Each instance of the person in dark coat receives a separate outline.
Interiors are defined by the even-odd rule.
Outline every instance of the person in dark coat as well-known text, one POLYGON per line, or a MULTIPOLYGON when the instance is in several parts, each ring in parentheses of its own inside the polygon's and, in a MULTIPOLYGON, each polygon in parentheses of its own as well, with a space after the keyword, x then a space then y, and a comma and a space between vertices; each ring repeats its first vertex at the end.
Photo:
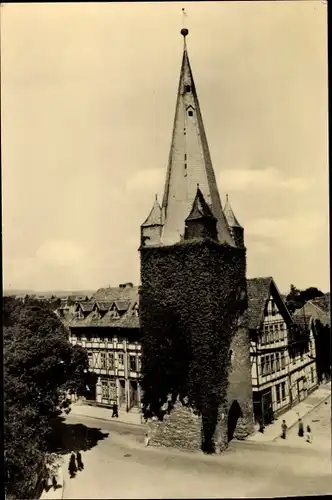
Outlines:
POLYGON ((264 433, 264 427, 262 419, 259 419, 259 432, 264 433))
POLYGON ((84 469, 84 465, 82 461, 82 456, 80 452, 78 450, 76 455, 78 470, 82 470, 84 469))
POLYGON ((58 489, 57 488, 57 481, 55 476, 53 474, 52 481, 52 485, 54 490, 58 489))
POLYGON ((307 427, 306 438, 306 442, 311 443, 312 443, 312 438, 311 429, 309 425, 307 427))
POLYGON ((303 437, 304 435, 304 428, 303 423, 300 417, 298 420, 298 435, 299 437, 303 437))
POLYGON ((70 458, 68 469, 71 478, 73 478, 74 477, 77 471, 76 460, 75 455, 72 451, 70 458))
POLYGON ((118 418, 118 406, 115 402, 113 405, 112 411, 113 409, 112 418, 114 417, 118 418))
POLYGON ((287 427, 286 421, 284 420, 283 419, 281 426, 282 431, 281 436, 282 439, 286 439, 287 427))

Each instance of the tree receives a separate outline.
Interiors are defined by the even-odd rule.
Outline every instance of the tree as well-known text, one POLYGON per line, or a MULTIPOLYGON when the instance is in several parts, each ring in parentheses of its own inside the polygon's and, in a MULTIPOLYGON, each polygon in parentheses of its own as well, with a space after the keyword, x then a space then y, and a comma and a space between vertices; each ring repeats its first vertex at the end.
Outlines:
POLYGON ((24 498, 31 496, 46 454, 48 437, 51 431, 51 420, 64 406, 68 406, 68 393, 83 394, 88 381, 88 360, 86 351, 81 346, 71 346, 68 340, 68 334, 64 326, 47 305, 28 299, 24 304, 20 301, 10 298, 3 298, 4 387, 4 432, 5 454, 5 485, 7 493, 13 497, 24 498))
POLYGON ((316 287, 310 287, 302 291, 298 289, 292 284, 290 286, 290 291, 286 298, 286 304, 290 312, 293 313, 296 309, 300 309, 308 301, 324 295, 325 294, 316 287))

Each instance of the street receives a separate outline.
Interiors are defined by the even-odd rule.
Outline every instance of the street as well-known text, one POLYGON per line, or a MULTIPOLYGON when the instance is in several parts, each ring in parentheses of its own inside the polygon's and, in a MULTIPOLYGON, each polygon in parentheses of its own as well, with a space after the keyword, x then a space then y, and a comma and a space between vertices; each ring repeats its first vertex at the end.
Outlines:
POLYGON ((64 455, 64 499, 103 498, 235 497, 255 497, 324 494, 332 493, 331 465, 330 448, 324 444, 330 441, 330 429, 328 423, 330 416, 330 402, 322 405, 308 416, 309 420, 320 420, 311 424, 313 430, 314 440, 312 446, 297 437, 297 427, 291 429, 286 442, 263 443, 231 442, 228 450, 222 455, 207 456, 200 453, 190 453, 169 449, 143 448, 144 429, 128 425, 69 415, 66 419, 67 424, 82 424, 88 427, 90 434, 102 431, 101 438, 81 453, 85 468, 72 479, 68 477, 68 455, 64 455))

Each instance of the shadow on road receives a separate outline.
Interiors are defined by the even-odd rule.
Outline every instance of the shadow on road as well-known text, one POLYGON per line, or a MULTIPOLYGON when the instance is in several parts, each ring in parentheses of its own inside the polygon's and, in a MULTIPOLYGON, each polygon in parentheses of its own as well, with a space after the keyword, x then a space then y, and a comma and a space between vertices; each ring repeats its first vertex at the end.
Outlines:
POLYGON ((49 437, 48 444, 50 453, 65 454, 72 452, 85 451, 89 450, 97 445, 99 441, 108 437, 110 433, 105 433, 100 430, 100 428, 92 428, 80 423, 74 424, 67 423, 63 417, 57 417, 52 423, 52 431, 49 437))

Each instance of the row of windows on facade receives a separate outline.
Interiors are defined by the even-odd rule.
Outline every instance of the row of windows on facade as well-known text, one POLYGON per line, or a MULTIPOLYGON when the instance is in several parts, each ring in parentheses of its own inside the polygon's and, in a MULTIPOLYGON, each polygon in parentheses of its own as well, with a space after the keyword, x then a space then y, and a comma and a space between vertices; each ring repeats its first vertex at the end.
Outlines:
POLYGON ((272 323, 270 324, 264 325, 264 330, 261 337, 261 344, 263 345, 277 342, 285 340, 286 332, 286 325, 283 323, 272 323))
MULTIPOLYGON (((109 337, 108 336, 98 337, 94 334, 89 334, 85 333, 84 335, 80 336, 77 337, 75 334, 71 334, 71 340, 75 340, 79 344, 83 341, 88 342, 109 343, 107 342, 114 343, 112 342, 119 343, 124 343, 122 342, 126 339, 123 338, 109 337)), ((138 341, 133 341, 132 344, 138 345, 138 341)))
MULTIPOLYGON (((113 308, 106 312, 108 312, 108 316, 113 319, 120 319, 121 317, 126 311, 124 311, 121 315, 116 308, 113 308)), ((94 319, 100 319, 104 316, 97 310, 90 312, 90 317, 94 319)), ((76 317, 79 319, 83 319, 86 317, 81 309, 79 309, 76 313, 76 317)), ((137 308, 135 308, 131 311, 131 315, 138 317, 139 313, 137 308)))
POLYGON ((277 352, 279 353, 275 353, 261 356, 261 375, 264 376, 274 373, 285 368, 286 365, 285 354, 284 352, 277 352))
MULTIPOLYGON (((107 370, 114 370, 116 366, 115 357, 115 352, 100 352, 100 368, 107 370)), ((129 371, 140 371, 141 367, 141 360, 139 356, 132 354, 127 355, 128 367, 129 371)), ((118 353, 117 366, 118 369, 124 369, 125 359, 125 354, 121 353, 118 353)), ((92 351, 88 351, 89 367, 92 368, 96 368, 96 367, 93 361, 93 355, 92 351)))

